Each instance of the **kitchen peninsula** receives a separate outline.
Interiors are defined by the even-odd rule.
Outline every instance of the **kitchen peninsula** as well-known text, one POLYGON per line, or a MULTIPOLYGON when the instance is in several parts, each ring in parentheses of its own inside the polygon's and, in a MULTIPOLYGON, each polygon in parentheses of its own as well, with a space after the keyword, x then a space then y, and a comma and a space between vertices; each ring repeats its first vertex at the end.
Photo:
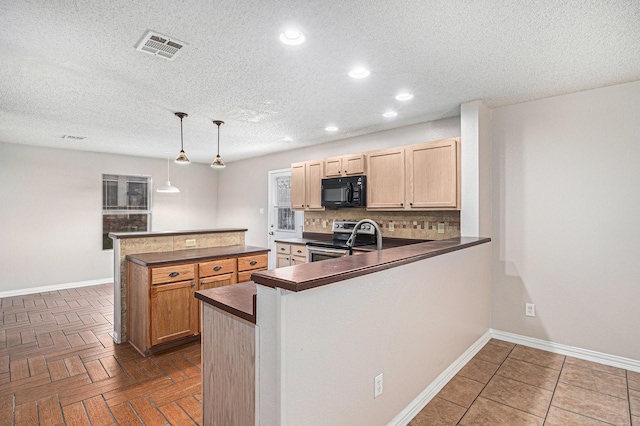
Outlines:
POLYGON ((217 364, 203 356, 203 415, 206 424, 222 424, 230 419, 239 424, 385 424, 413 418, 414 409, 437 393, 453 370, 464 363, 463 355, 488 340, 490 309, 490 238, 461 237, 409 245, 340 258, 252 273, 255 284, 196 292, 196 297, 203 301, 203 353, 212 353, 229 362, 217 364), (374 377, 384 374, 384 393, 374 399, 374 377))
MULTIPOLYGON (((166 335, 153 335, 154 329, 144 333, 139 327, 148 315, 145 307, 154 302, 162 302, 162 296, 171 294, 163 290, 175 290, 177 295, 184 286, 189 293, 201 287, 206 288, 213 286, 223 278, 229 283, 248 280, 251 272, 260 269, 266 269, 266 258, 267 248, 244 246, 244 236, 246 229, 232 228, 219 229, 191 230, 184 231, 109 233, 114 243, 114 327, 113 338, 118 343, 127 342, 128 304, 127 295, 130 294, 129 282, 130 272, 136 269, 134 278, 144 282, 144 289, 134 292, 141 309, 145 310, 144 314, 138 312, 136 318, 136 331, 138 336, 143 335, 135 346, 142 352, 147 352, 155 336, 155 345, 167 340, 174 340, 166 335), (148 300, 154 298, 153 302, 141 298, 142 293, 149 294, 148 300), (127 263, 133 265, 128 272, 127 263), (212 260, 217 265, 208 265, 212 260)), ((188 335, 197 334, 197 309, 188 309, 190 318, 188 335)), ((164 302, 171 303, 171 295, 164 302)), ((194 298, 190 294, 189 301, 194 298)))

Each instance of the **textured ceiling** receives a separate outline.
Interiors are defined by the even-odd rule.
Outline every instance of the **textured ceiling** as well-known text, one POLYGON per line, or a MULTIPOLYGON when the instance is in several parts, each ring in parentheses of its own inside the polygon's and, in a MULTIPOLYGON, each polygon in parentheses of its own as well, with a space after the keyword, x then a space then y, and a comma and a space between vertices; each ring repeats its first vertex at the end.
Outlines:
POLYGON ((178 155, 180 140, 180 124, 176 110, 190 114, 184 121, 185 150, 192 161, 211 163, 216 152, 216 128, 211 119, 224 120, 219 148, 226 162, 456 115, 461 103, 478 99, 494 107, 640 79, 640 0, 581 1, 565 0, 457 0, 242 1, 21 0, 0 2, 0 142, 85 150, 162 158, 178 155), (189 44, 172 62, 135 50, 133 46, 148 28, 189 44), (278 41, 279 33, 292 25, 305 33, 308 41, 300 46, 287 46, 278 41), (346 74, 357 64, 372 70, 368 78, 356 81, 346 74), (401 102, 393 98, 403 90, 416 94, 413 100, 401 102), (61 138, 67 134, 87 137, 80 141, 61 138), (399 113, 391 119, 381 117, 389 109, 399 113), (331 123, 340 129, 331 134, 323 129, 331 123))

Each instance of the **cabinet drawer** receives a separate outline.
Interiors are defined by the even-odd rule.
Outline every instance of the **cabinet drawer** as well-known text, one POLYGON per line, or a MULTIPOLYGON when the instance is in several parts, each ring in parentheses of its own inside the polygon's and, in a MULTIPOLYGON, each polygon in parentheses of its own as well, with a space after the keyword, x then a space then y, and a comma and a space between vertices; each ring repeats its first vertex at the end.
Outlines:
POLYGON ((306 249, 306 245, 298 244, 291 244, 290 247, 291 255, 293 256, 306 257, 307 253, 306 249))
POLYGON ((288 244, 280 243, 276 243, 276 252, 279 254, 290 254, 290 247, 292 247, 288 244))
POLYGON ((228 274, 236 272, 236 260, 233 258, 228 258, 226 259, 220 259, 212 261, 207 262, 199 263, 199 277, 205 277, 223 274, 228 274))
MULTIPOLYGON (((238 272, 238 283, 247 282, 247 281, 251 281, 251 274, 255 272, 257 272, 257 270, 248 270, 250 271, 238 272)), ((266 270, 266 268, 263 268, 259 270, 266 270)))
POLYGON ((264 254, 254 255, 250 256, 238 257, 238 272, 244 271, 248 271, 257 269, 266 268, 268 263, 268 258, 266 253, 264 254))
POLYGON ((229 274, 217 275, 201 279, 199 284, 199 289, 202 290, 230 285, 236 282, 236 273, 231 273, 229 274))
POLYGON ((152 268, 151 273, 151 285, 181 281, 193 279, 195 275, 194 272, 194 264, 184 264, 180 265, 175 265, 163 267, 152 268))

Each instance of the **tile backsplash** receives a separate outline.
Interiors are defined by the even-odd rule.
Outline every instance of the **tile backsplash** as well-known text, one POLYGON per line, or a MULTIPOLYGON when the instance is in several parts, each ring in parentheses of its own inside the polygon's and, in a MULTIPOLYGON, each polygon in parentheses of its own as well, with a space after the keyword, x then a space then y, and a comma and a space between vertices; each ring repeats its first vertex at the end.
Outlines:
POLYGON ((344 208, 340 209, 304 213, 304 232, 331 233, 333 220, 351 220, 355 221, 366 218, 376 221, 381 226, 383 237, 407 238, 437 240, 460 236, 460 211, 394 212, 386 212, 368 211, 364 208, 344 208), (438 224, 444 224, 444 233, 438 233, 438 224))

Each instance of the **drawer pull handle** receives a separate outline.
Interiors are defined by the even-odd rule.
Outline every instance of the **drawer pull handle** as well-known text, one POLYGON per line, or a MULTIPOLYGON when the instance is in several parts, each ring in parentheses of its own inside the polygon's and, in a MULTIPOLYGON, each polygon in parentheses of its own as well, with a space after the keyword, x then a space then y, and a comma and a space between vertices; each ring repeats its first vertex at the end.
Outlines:
POLYGON ((191 284, 191 287, 195 287, 195 283, 193 281, 191 284))
POLYGON ((299 249, 298 248, 297 253, 301 253, 303 252, 299 249))
POLYGON ((283 247, 280 248, 281 251, 285 251, 285 248, 283 247))
POLYGON ((203 280, 201 280, 200 283, 200 285, 205 285, 205 281, 203 280))
POLYGON ((172 272, 168 275, 171 277, 176 277, 180 275, 180 273, 178 272, 172 272))
POLYGON ((215 271, 218 271, 222 269, 222 267, 220 266, 216 266, 212 269, 215 271))
POLYGON ((250 265, 256 265, 258 262, 254 260, 250 262, 250 265))

